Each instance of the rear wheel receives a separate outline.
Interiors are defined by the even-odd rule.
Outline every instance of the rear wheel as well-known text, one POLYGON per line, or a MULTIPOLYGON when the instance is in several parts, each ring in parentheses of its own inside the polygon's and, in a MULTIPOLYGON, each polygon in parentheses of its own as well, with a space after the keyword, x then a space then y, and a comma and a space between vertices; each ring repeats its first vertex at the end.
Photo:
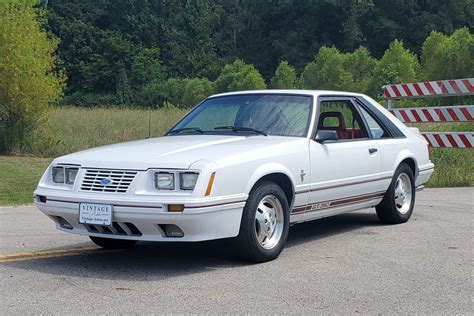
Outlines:
POLYGON ((395 173, 389 188, 386 193, 381 203, 376 208, 377 216, 383 223, 392 224, 397 224, 406 222, 410 218, 413 211, 415 196, 414 177, 413 172, 409 166, 405 164, 401 164, 397 169, 395 173))
POLYGON ((131 240, 115 239, 98 237, 90 236, 90 239, 97 245, 103 248, 110 249, 124 249, 129 248, 134 246, 137 242, 136 240, 131 240))
POLYGON ((287 199, 282 189, 275 183, 268 181, 262 181, 253 188, 250 194, 243 212, 239 235, 236 240, 239 248, 241 257, 256 262, 265 262, 277 258, 283 249, 287 239, 289 227, 289 208, 287 199))

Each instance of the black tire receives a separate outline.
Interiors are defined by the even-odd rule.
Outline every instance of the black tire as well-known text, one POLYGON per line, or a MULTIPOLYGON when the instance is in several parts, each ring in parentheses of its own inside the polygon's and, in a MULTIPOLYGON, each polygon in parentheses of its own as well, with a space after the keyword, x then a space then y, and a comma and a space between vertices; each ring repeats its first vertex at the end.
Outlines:
POLYGON ((257 183, 251 191, 248 199, 244 208, 240 226, 240 231, 236 240, 240 258, 259 263, 276 259, 283 249, 288 236, 289 226, 289 204, 285 194, 281 188, 273 182, 269 181, 262 181, 257 183), (270 249, 266 249, 258 242, 256 234, 256 214, 259 203, 265 197, 269 195, 275 197, 279 202, 283 210, 283 225, 279 241, 270 249))
POLYGON ((103 248, 108 249, 124 249, 133 247, 137 242, 136 240, 113 239, 109 238, 105 238, 99 237, 89 236, 92 241, 93 242, 97 245, 103 248))
POLYGON ((382 223, 389 224, 398 224, 407 222, 411 216, 413 211, 415 201, 416 191, 414 186, 415 182, 413 172, 407 164, 403 163, 396 169, 392 181, 380 204, 376 206, 376 212, 379 219, 382 223), (402 174, 407 175, 410 182, 411 192, 411 199, 410 204, 407 211, 401 212, 399 208, 396 204, 396 189, 397 181, 402 174))

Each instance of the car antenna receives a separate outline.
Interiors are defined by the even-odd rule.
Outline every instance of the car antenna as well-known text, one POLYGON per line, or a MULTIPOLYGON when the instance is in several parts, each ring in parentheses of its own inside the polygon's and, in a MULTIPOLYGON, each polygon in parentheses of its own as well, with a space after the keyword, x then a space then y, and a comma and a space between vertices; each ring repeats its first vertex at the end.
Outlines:
POLYGON ((148 125, 148 134, 146 138, 147 139, 149 139, 151 136, 151 113, 152 107, 150 104, 149 109, 148 125))

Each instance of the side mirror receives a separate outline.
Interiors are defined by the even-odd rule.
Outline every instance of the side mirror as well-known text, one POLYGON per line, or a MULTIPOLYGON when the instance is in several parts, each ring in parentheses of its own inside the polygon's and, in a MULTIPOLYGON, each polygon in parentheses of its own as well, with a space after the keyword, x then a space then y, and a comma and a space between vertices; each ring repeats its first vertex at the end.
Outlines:
POLYGON ((338 140, 338 136, 336 131, 334 130, 318 130, 315 137, 315 141, 319 143, 324 143, 330 141, 336 141, 338 140))

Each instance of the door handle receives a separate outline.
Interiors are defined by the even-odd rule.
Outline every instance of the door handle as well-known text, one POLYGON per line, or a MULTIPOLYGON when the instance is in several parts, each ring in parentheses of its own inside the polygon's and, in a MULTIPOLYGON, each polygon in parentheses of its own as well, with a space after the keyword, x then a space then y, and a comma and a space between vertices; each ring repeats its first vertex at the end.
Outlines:
POLYGON ((368 150, 370 155, 371 154, 375 153, 379 150, 377 148, 369 148, 368 150))

